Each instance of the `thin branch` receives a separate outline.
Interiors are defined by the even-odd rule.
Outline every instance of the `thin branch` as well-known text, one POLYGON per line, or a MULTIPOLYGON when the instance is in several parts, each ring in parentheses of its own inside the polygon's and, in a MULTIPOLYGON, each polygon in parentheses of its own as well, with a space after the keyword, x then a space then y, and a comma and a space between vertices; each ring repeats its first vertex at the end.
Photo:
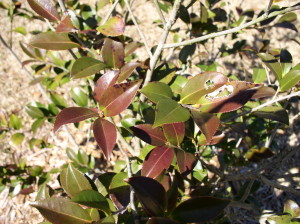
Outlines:
POLYGON ((115 1, 106 15, 106 17, 101 21, 101 25, 105 24, 108 20, 112 13, 115 9, 120 0, 115 0, 115 1))
POLYGON ((251 191, 252 187, 254 183, 254 182, 253 178, 248 184, 246 189, 241 199, 240 198, 240 202, 244 202, 248 197, 251 191))
POLYGON ((300 8, 300 7, 297 3, 297 5, 285 8, 285 9, 278 11, 273 12, 269 14, 265 14, 261 16, 256 19, 244 24, 234 28, 219 32, 213 33, 196 38, 176 43, 169 44, 165 44, 162 48, 172 48, 182 46, 190 45, 196 43, 202 42, 208 39, 209 39, 234 33, 238 32, 253 25, 263 21, 270 18, 292 11, 299 10, 300 8))
POLYGON ((152 55, 151 50, 148 44, 145 36, 141 30, 136 20, 132 11, 129 2, 128 4, 128 0, 124 0, 125 3, 132 18, 132 20, 144 44, 147 52, 148 53, 150 58, 152 58, 152 55))
POLYGON ((63 0, 58 0, 59 5, 62 11, 65 15, 68 15, 68 12, 64 4, 63 0))
POLYGON ((166 21, 164 15, 163 15, 160 7, 159 4, 158 0, 154 0, 154 2, 156 9, 157 13, 158 13, 161 20, 165 28, 166 24, 166 21))
POLYGON ((265 13, 267 14, 265 15, 268 15, 272 6, 273 2, 273 0, 269 0, 269 4, 268 5, 265 13))

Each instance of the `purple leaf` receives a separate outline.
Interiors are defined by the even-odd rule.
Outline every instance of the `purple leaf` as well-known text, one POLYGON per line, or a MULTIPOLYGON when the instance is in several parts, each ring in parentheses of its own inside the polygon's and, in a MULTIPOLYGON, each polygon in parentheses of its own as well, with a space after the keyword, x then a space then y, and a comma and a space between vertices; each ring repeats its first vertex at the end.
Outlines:
POLYGON ((94 97, 96 101, 100 102, 102 98, 103 95, 107 89, 115 84, 119 75, 119 72, 117 71, 108 71, 97 80, 94 90, 94 97))
POLYGON ((72 32, 74 28, 74 26, 69 15, 67 15, 59 24, 56 29, 57 34, 58 33, 65 32, 69 33, 67 32, 72 32))
POLYGON ((153 128, 152 125, 148 124, 142 124, 129 128, 133 131, 134 135, 138 137, 147 143, 156 146, 161 146, 165 145, 166 140, 162 130, 159 128, 153 128))
POLYGON ((55 22, 60 20, 60 17, 55 7, 50 0, 28 0, 28 2, 30 6, 36 13, 52 22, 55 22))
POLYGON ((135 62, 130 62, 126 64, 120 69, 120 74, 118 80, 118 82, 121 82, 127 79, 137 67, 141 65, 141 63, 135 62))
POLYGON ((123 44, 120 42, 115 41, 109 38, 106 38, 103 45, 102 52, 102 57, 104 61, 109 67, 114 68, 116 69, 121 68, 124 63, 125 53, 123 44))
POLYGON ((193 154, 186 152, 182 150, 177 150, 176 153, 177 163, 180 173, 185 175, 191 172, 193 169, 196 162, 196 158, 193 154))
POLYGON ((123 34, 125 29, 125 25, 123 19, 117 16, 113 16, 115 17, 111 17, 106 23, 101 26, 97 28, 98 31, 107 36, 113 36, 111 37, 119 36, 123 34))
POLYGON ((184 122, 182 122, 178 123, 164 124, 163 127, 164 134, 168 142, 176 146, 179 146, 183 140, 185 135, 185 126, 184 122))

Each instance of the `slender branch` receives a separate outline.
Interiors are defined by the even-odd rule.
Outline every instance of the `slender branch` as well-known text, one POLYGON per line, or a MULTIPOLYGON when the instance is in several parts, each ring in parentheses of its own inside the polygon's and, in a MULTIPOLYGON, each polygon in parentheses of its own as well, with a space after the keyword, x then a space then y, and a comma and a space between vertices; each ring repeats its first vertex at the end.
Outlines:
POLYGON ((58 0, 59 5, 62 11, 65 15, 68 15, 68 12, 64 4, 63 0, 58 0))
POLYGON ((248 197, 251 191, 251 189, 254 183, 254 182, 253 178, 248 184, 246 189, 241 199, 240 198, 240 202, 244 202, 248 197))
POLYGON ((156 9, 157 13, 158 13, 161 20, 165 28, 166 24, 166 21, 164 15, 163 15, 161 10, 159 4, 158 0, 154 0, 154 2, 156 9))
POLYGON ((108 20, 112 13, 115 9, 120 0, 115 0, 115 1, 106 15, 106 17, 101 21, 101 25, 105 24, 108 20))
POLYGON ((150 58, 152 58, 152 55, 151 50, 147 42, 146 38, 144 34, 141 30, 136 20, 132 11, 129 2, 128 4, 128 0, 124 0, 125 3, 132 18, 134 24, 145 46, 146 50, 149 55, 150 58))
POLYGON ((165 48, 172 48, 182 46, 190 45, 196 43, 202 42, 208 39, 209 39, 234 33, 238 32, 253 25, 263 21, 270 18, 292 11, 299 10, 300 8, 300 7, 297 3, 297 5, 285 8, 285 9, 278 11, 273 12, 269 14, 265 14, 261 16, 256 19, 249 22, 241 25, 237 27, 233 28, 227 30, 209 34, 196 38, 189 40, 183 41, 178 43, 166 44, 162 47, 165 48))
POLYGON ((269 0, 269 4, 268 5, 265 13, 267 14, 265 15, 268 15, 272 6, 273 2, 273 0, 269 0))

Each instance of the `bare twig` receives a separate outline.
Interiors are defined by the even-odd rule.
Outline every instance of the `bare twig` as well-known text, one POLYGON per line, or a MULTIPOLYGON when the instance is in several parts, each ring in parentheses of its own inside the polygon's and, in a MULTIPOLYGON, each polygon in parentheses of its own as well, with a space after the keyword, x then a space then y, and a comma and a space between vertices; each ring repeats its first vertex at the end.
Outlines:
POLYGON ((270 18, 292 11, 299 10, 300 8, 300 6, 298 5, 294 6, 288 7, 282 10, 273 12, 269 14, 265 14, 261 16, 256 19, 249 22, 241 25, 237 27, 223 31, 213 33, 196 38, 189 40, 183 41, 178 43, 166 44, 162 47, 165 48, 172 48, 182 46, 190 45, 196 43, 202 42, 208 39, 214 38, 216 37, 223 36, 229 34, 238 32, 253 25, 263 21, 270 18))
POLYGON ((141 30, 138 24, 132 11, 129 2, 128 4, 128 0, 124 0, 125 3, 132 18, 134 24, 145 46, 146 50, 149 55, 150 59, 152 56, 151 50, 147 42, 146 38, 144 34, 141 30))
POLYGON ((119 2, 121 0, 115 0, 115 1, 106 15, 106 16, 101 22, 102 25, 106 23, 114 10, 119 2))
POLYGON ((164 15, 163 15, 159 5, 158 0, 154 0, 154 2, 156 9, 157 13, 158 13, 161 20, 164 26, 166 26, 166 21, 164 15))
POLYGON ((273 0, 269 0, 269 2, 265 13, 267 14, 265 15, 268 15, 272 6, 273 2, 273 0))
POLYGON ((250 193, 252 187, 254 183, 254 182, 253 178, 248 184, 246 189, 241 199, 240 198, 240 202, 244 202, 248 197, 250 193))

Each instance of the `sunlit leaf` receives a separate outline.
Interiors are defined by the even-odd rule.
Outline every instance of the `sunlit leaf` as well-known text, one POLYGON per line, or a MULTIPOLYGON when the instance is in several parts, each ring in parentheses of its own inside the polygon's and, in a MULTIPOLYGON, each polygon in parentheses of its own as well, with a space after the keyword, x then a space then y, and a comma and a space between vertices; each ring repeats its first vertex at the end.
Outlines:
POLYGON ((294 70, 289 72, 280 80, 279 81, 281 91, 286 91, 290 89, 298 83, 299 83, 300 79, 300 70, 294 70))
POLYGON ((69 15, 68 15, 61 21, 60 22, 58 26, 57 25, 56 32, 59 33, 65 32, 69 33, 67 32, 72 32, 75 27, 74 26, 69 15))
POLYGON ((103 112, 105 116, 114 116, 120 113, 128 107, 135 96, 142 82, 142 80, 136 80, 134 81, 125 83, 117 84, 114 85, 110 87, 104 92, 100 101, 99 102, 100 108, 102 112, 103 112))
POLYGON ((267 119, 269 119, 283 123, 287 125, 289 125, 289 119, 288 114, 286 110, 282 108, 274 106, 267 106, 259 110, 252 113, 253 115, 267 119))
POLYGON ((102 57, 106 65, 112 68, 117 68, 115 69, 121 68, 124 63, 125 53, 123 44, 120 42, 115 41, 109 38, 106 38, 103 45, 102 50, 102 57))
POLYGON ((78 170, 70 163, 67 168, 63 169, 60 174, 60 182, 65 191, 69 196, 73 198, 74 197, 80 192, 84 190, 92 190, 92 186, 90 184, 88 180, 84 175, 83 173, 78 170))
POLYGON ((81 191, 72 198, 72 201, 82 205, 84 205, 88 207, 95 208, 99 209, 105 212, 110 213, 109 205, 106 199, 106 198, 96 191, 92 190, 85 190, 81 191))
POLYGON ((9 118, 10 122, 9 121, 11 128, 18 130, 22 127, 22 121, 17 115, 13 114, 11 114, 9 118))
POLYGON ((243 106, 246 102, 252 98, 252 97, 262 85, 258 84, 248 83, 250 82, 236 81, 232 81, 227 83, 218 89, 202 97, 199 101, 199 108, 201 112, 218 113, 229 112, 238 109, 243 106))
POLYGON ((73 123, 88 119, 89 118, 96 117, 100 116, 94 111, 86 108, 78 107, 70 107, 63 109, 57 116, 54 125, 54 132, 56 132, 62 125, 70 123, 73 123))
POLYGON ((27 0, 27 1, 32 9, 38 14, 44 18, 45 18, 52 22, 55 22, 60 20, 60 17, 55 7, 50 0, 27 0))
POLYGON ((26 35, 27 33, 26 29, 24 28, 26 27, 18 26, 20 27, 16 27, 13 31, 21 34, 26 35))
POLYGON ((280 80, 282 77, 282 68, 280 64, 275 57, 269 54, 265 53, 260 53, 258 55, 269 69, 270 69, 275 76, 277 80, 280 80))
POLYGON ((180 222, 186 222, 190 223, 199 222, 205 222, 210 221, 210 220, 215 218, 226 208, 230 201, 228 200, 221 199, 210 197, 195 197, 185 201, 178 205, 172 213, 172 218, 180 222))
POLYGON ((191 110, 193 119, 199 128, 200 130, 205 136, 208 143, 212 140, 212 138, 215 134, 220 125, 220 119, 213 114, 205 112, 201 112, 196 110, 191 110))
POLYGON ((103 152, 106 158, 109 160, 113 149, 116 143, 117 135, 116 129, 114 125, 110 122, 104 119, 100 118, 99 118, 95 120, 93 127, 94 136, 97 143, 103 152))
POLYGON ((92 221, 91 217, 89 215, 82 207, 72 202, 68 199, 62 198, 57 198, 53 197, 53 198, 46 199, 41 201, 35 202, 32 206, 38 209, 41 214, 49 221, 54 224, 80 224, 91 223, 92 221))
POLYGON ((72 78, 76 79, 77 78, 81 78, 93 75, 101 70, 102 70, 107 67, 106 66, 104 63, 96 59, 89 57, 81 57, 75 61, 70 72, 72 78))
POLYGON ((146 212, 147 213, 152 216, 163 216, 165 210, 167 205, 167 198, 166 193, 164 188, 160 183, 155 180, 151 178, 140 176, 136 177, 133 177, 128 179, 128 183, 132 186, 135 192, 138 199, 141 203, 143 207, 146 212))
POLYGON ((105 92, 107 89, 115 84, 119 75, 119 72, 114 70, 112 70, 107 72, 98 79, 95 85, 94 92, 94 96, 95 100, 99 102, 102 101, 102 97, 105 92))
POLYGON ((223 85, 228 81, 228 77, 227 77, 220 73, 216 72, 206 72, 197 75, 190 79, 188 81, 182 90, 180 103, 187 104, 195 104, 199 103, 200 98, 206 94, 212 92, 218 88, 223 85))
POLYGON ((184 122, 189 119, 190 115, 189 111, 188 110, 184 108, 175 101, 170 99, 165 99, 158 102, 156 109, 155 121, 153 126, 156 127, 165 124, 181 122, 184 122))
POLYGON ((266 159, 271 157, 275 154, 268 148, 264 147, 260 148, 253 148, 247 151, 244 156, 247 160, 254 162, 258 162, 262 160, 262 159, 266 159))
POLYGON ((151 178, 155 178, 162 173, 163 170, 167 170, 170 166, 173 160, 174 154, 174 149, 167 146, 160 146, 162 147, 157 147, 151 150, 150 152, 143 163, 142 172, 142 176, 151 177, 151 178))
POLYGON ((196 163, 196 158, 193 154, 186 152, 182 150, 177 150, 176 153, 177 163, 179 170, 181 174, 186 174, 190 173, 193 169, 193 168, 196 163))
POLYGON ((122 18, 121 18, 117 16, 113 16, 115 17, 111 17, 106 23, 101 26, 97 28, 98 31, 107 36, 113 36, 111 37, 122 35, 124 32, 125 28, 125 24, 122 18))
POLYGON ((300 216, 300 208, 297 203, 291 200, 287 200, 284 204, 284 211, 285 213, 289 213, 293 218, 299 218, 300 216))
POLYGON ((163 127, 164 134, 168 142, 176 146, 179 146, 183 140, 183 139, 185 135, 185 124, 182 122, 178 123, 164 124, 163 127))
POLYGON ((123 180, 129 177, 128 176, 127 173, 123 172, 119 172, 121 173, 117 173, 113 178, 109 187, 109 194, 112 201, 117 209, 123 209, 127 207, 130 202, 130 186, 123 180))
POLYGON ((30 43, 31 46, 48 50, 67 50, 73 48, 77 48, 81 46, 79 44, 72 41, 70 39, 67 33, 56 33, 52 31, 48 31, 48 32, 41 33, 35 36, 31 42, 30 43))
POLYGON ((260 88, 254 93, 254 96, 253 94, 252 99, 257 99, 266 97, 270 97, 274 96, 276 92, 273 88, 265 86, 264 86, 260 88))
POLYGON ((81 107, 86 107, 88 104, 88 95, 82 91, 79 87, 74 87, 76 88, 72 88, 71 91, 72 98, 77 105, 81 107))
POLYGON ((13 145, 18 146, 20 144, 21 144, 25 137, 25 135, 21 133, 16 133, 12 135, 10 141, 13 145))
POLYGON ((135 62, 130 62, 126 64, 120 69, 120 74, 118 80, 118 82, 121 82, 127 79, 137 67, 141 65, 141 63, 135 62))
POLYGON ((267 73, 265 68, 253 68, 253 78, 252 78, 254 83, 261 83, 266 80, 267 76, 267 73))
POLYGON ((161 100, 166 99, 171 99, 173 95, 172 91, 169 85, 166 84, 161 82, 150 82, 150 83, 141 89, 140 92, 142 93, 148 98, 155 103, 157 103, 161 100))
POLYGON ((130 128, 133 131, 134 135, 138 137, 147 143, 156 146, 161 146, 165 145, 166 139, 163 132, 160 128, 154 128, 152 125, 148 124, 140 124, 130 128))
POLYGON ((204 134, 201 134, 198 140, 198 144, 201 145, 214 145, 219 143, 225 136, 225 134, 223 133, 219 134, 218 134, 212 137, 211 141, 209 142, 206 141, 206 136, 205 138, 204 134))

